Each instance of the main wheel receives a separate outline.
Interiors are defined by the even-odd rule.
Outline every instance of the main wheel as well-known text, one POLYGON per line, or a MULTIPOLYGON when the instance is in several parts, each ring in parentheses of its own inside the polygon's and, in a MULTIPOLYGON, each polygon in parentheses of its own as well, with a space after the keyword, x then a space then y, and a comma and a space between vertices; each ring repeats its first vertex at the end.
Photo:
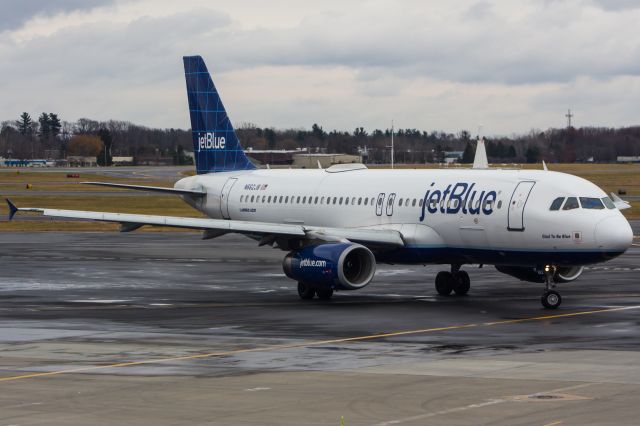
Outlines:
POLYGON ((319 288, 321 289, 316 289, 316 293, 319 299, 323 300, 327 300, 331 298, 333 294, 334 290, 330 288, 319 288))
POLYGON ((307 300, 313 299, 314 295, 315 297, 316 292, 315 288, 312 287, 307 284, 302 282, 298 282, 298 286, 297 288, 300 299, 307 300))
POLYGON ((541 298, 542 305, 547 309, 556 309, 561 305, 562 299, 559 293, 555 291, 551 290, 552 291, 545 291, 541 298))
POLYGON ((435 281, 435 286, 438 293, 443 296, 449 296, 453 289, 455 281, 453 276, 450 272, 446 271, 440 271, 437 275, 435 281))
POLYGON ((458 271, 454 276, 456 282, 453 289, 456 295, 461 296, 466 295, 470 289, 470 277, 466 271, 458 271))

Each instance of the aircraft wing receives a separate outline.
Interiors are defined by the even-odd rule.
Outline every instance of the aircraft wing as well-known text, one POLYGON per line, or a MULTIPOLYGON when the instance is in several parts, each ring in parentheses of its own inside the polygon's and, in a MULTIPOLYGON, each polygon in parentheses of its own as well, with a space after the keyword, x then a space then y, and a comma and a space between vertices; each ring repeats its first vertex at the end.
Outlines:
POLYGON ((169 193, 179 195, 189 195, 198 197, 205 196, 207 192, 192 190, 178 189, 172 188, 151 186, 135 185, 113 183, 103 182, 81 182, 85 184, 100 186, 104 186, 116 188, 137 190, 154 192, 158 192, 169 193))
POLYGON ((213 238, 228 233, 237 233, 262 236, 261 245, 272 243, 277 237, 318 239, 325 241, 343 241, 347 240, 364 244, 383 246, 405 246, 400 231, 390 230, 351 228, 327 228, 297 224, 284 224, 248 221, 213 219, 118 213, 40 208, 19 208, 7 199, 10 211, 9 217, 10 221, 17 212, 36 212, 48 217, 80 219, 120 223, 122 232, 129 232, 137 229, 145 225, 197 229, 205 231, 203 238, 213 238))

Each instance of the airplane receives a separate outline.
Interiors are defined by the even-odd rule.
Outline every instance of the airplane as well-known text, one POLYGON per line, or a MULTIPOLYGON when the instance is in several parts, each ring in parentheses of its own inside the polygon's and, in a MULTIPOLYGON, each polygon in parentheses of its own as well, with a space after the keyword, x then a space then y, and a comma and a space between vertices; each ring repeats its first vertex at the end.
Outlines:
POLYGON ((440 296, 465 295, 470 291, 470 277, 463 265, 494 265, 497 270, 524 281, 545 284, 541 302, 546 309, 559 308, 562 298, 555 286, 578 279, 586 265, 606 261, 624 253, 632 244, 633 235, 630 225, 619 210, 630 206, 614 194, 610 197, 594 183, 572 175, 545 170, 503 169, 489 168, 483 141, 479 140, 473 168, 408 170, 388 169, 369 170, 364 164, 341 164, 322 169, 258 169, 246 156, 203 59, 199 56, 183 57, 197 175, 178 180, 172 188, 93 182, 87 184, 175 194, 208 218, 195 218, 24 207, 19 209, 9 199, 10 219, 18 212, 37 212, 53 218, 76 218, 119 223, 121 232, 133 231, 145 225, 198 229, 203 231, 203 239, 212 239, 228 233, 243 234, 257 241, 259 246, 270 246, 286 251, 282 265, 285 275, 296 282, 300 299, 330 299, 336 290, 359 290, 372 283, 378 263, 405 265, 448 264, 435 278, 435 289, 440 296))

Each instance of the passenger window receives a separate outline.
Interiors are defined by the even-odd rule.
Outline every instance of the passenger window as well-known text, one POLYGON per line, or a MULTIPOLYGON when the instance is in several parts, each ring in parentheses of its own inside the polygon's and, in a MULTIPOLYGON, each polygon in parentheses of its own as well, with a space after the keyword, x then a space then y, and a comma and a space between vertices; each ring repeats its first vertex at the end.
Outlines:
POLYGON ((420 199, 419 202, 419 207, 422 207, 424 202, 424 199, 420 199))
POLYGON ((565 198, 563 197, 559 197, 555 199, 554 199, 550 207, 550 210, 553 211, 559 210, 565 198))
POLYGON ((337 197, 333 197, 333 203, 334 205, 337 204, 337 197))
POLYGON ((241 195, 240 200, 241 204, 243 202, 244 196, 245 195, 241 195))
POLYGON ((345 197, 340 197, 339 200, 339 205, 342 205, 343 201, 343 198, 345 197))
POLYGON ((256 196, 252 195, 251 198, 251 202, 254 202, 254 197, 256 196))
POLYGON ((414 198, 412 202, 412 206, 413 208, 416 204, 417 200, 415 199, 414 198))
POLYGON ((367 206, 368 204, 368 198, 365 198, 364 201, 364 205, 367 206))
POLYGON ((349 203, 349 197, 346 197, 345 200, 345 205, 348 205, 349 203))
POLYGON ((358 205, 361 205, 362 201, 362 197, 361 196, 358 200, 358 205))
POLYGON ((565 210, 570 210, 579 208, 580 206, 576 197, 568 197, 562 209, 565 210))
POLYGON ((267 202, 269 202, 270 204, 271 200, 271 196, 268 196, 267 202))
POLYGON ((285 204, 289 202, 289 196, 286 196, 285 199, 285 204))
POLYGON ((580 198, 580 203, 583 209, 604 209, 604 206, 602 202, 599 198, 581 197, 580 198))
POLYGON ((403 204, 403 200, 401 197, 399 200, 399 204, 397 204, 401 207, 403 204))
POLYGON ((318 204, 318 200, 319 198, 317 195, 314 200, 314 204, 318 204))
POLYGON ((301 203, 300 202, 301 197, 299 196, 297 196, 296 203, 297 204, 301 203))
POLYGON ((502 205, 502 200, 499 200, 497 204, 497 208, 500 209, 502 205))
POLYGON ((615 205, 612 200, 608 197, 603 197, 602 200, 605 206, 609 209, 615 209, 615 205))

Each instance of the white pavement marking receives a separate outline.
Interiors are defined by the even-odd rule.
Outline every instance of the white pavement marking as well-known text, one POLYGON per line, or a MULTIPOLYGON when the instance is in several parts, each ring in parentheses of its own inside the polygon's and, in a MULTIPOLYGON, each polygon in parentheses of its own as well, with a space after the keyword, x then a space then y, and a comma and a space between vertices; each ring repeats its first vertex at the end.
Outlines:
MULTIPOLYGON (((387 421, 375 424, 374 426, 386 426, 399 424, 421 420, 437 416, 466 411, 470 410, 499 404, 507 402, 517 402, 513 397, 504 397, 506 398, 492 399, 486 401, 458 407, 432 412, 422 414, 404 418, 387 421)), ((539 392, 529 395, 532 397, 548 394, 554 394, 570 390, 587 387, 599 383, 585 383, 579 385, 539 392)))

